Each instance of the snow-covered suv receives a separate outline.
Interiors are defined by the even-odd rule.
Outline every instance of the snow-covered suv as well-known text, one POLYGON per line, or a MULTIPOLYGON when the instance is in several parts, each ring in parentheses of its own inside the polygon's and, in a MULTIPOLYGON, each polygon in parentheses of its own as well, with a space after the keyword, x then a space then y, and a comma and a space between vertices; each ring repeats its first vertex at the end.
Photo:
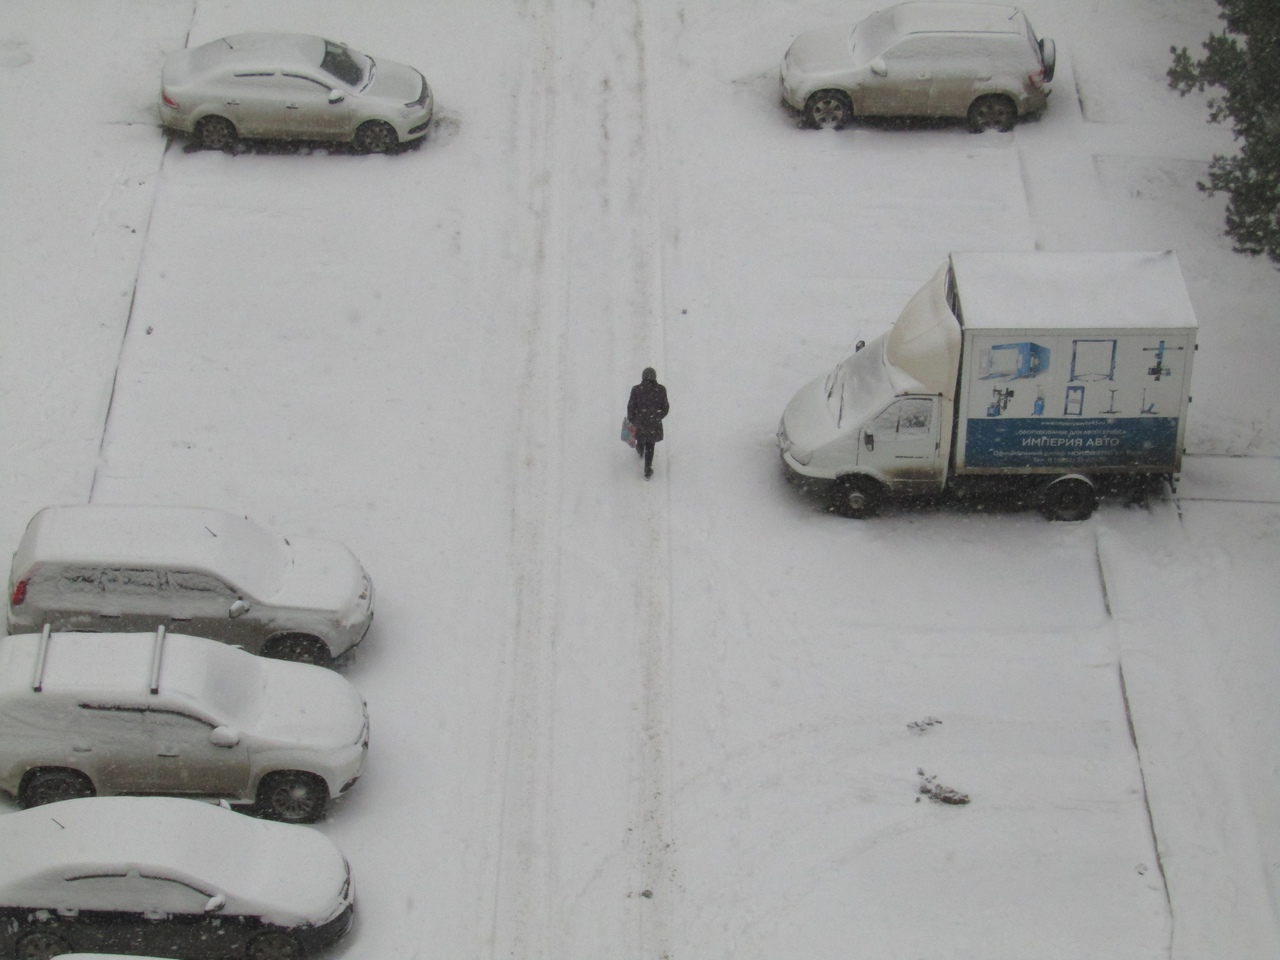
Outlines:
POLYGON ((1048 104, 1045 86, 1053 77, 1056 55, 1053 40, 1037 38, 1025 15, 1016 7, 968 2, 923 2, 905 2, 873 14, 853 27, 813 31, 799 35, 786 53, 780 70, 783 102, 802 113, 812 126, 841 128, 856 116, 906 116, 967 118, 973 129, 1011 129, 1019 117, 1039 112, 1048 104))
POLYGON ((356 688, 342 676, 319 667, 262 658, 208 639, 172 634, 161 628, 154 633, 90 634, 44 632, 0 638, 0 789, 16 796, 24 808, 81 796, 124 794, 170 794, 256 805, 263 815, 284 821, 311 822, 322 816, 328 800, 346 792, 363 772, 368 746, 368 712, 356 688))
POLYGON ((55 630, 99 632, 151 631, 162 625, 172 631, 220 640, 269 657, 327 665, 364 638, 373 616, 373 585, 351 550, 335 541, 273 534, 244 517, 213 509, 157 506, 82 505, 46 507, 30 521, 13 559, 9 583, 8 632, 39 632, 47 623, 55 630))

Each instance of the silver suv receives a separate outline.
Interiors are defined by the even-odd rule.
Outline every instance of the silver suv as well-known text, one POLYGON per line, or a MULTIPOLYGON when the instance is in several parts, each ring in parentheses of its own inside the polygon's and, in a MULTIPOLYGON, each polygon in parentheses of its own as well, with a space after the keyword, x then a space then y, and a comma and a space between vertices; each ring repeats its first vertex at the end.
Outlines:
POLYGON ((171 631, 217 639, 265 656, 325 665, 360 642, 372 623, 374 586, 351 550, 334 541, 273 534, 244 517, 213 509, 146 506, 82 505, 44 508, 30 522, 13 559, 9 583, 8 632, 39 632, 47 623, 55 630, 98 632, 151 631, 162 625, 171 631))
POLYGON ((1053 40, 1037 38, 1025 15, 1016 7, 964 2, 907 2, 876 12, 853 27, 809 32, 799 36, 786 53, 781 68, 782 98, 813 126, 839 128, 860 116, 966 117, 972 129, 1012 129, 1018 118, 1045 109, 1056 58, 1053 40))
POLYGON ((318 667, 261 658, 208 639, 172 634, 161 628, 154 633, 88 634, 44 632, 0 638, 0 787, 26 807, 82 796, 125 794, 170 794, 256 805, 264 816, 290 822, 311 822, 321 817, 329 800, 346 792, 362 774, 367 754, 369 725, 365 704, 353 685, 338 674, 318 667))

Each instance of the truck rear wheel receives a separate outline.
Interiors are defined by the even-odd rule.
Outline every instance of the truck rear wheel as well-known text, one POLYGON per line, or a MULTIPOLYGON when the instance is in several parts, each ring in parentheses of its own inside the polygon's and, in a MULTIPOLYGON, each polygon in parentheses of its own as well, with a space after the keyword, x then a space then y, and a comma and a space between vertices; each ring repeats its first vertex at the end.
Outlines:
POLYGON ((863 519, 871 517, 877 513, 884 494, 883 488, 879 482, 868 476, 856 475, 838 477, 833 486, 831 496, 831 506, 834 511, 844 517, 855 519, 863 519))
POLYGON ((1053 481, 1044 488, 1040 500, 1040 511, 1051 521, 1079 521, 1089 518, 1096 508, 1098 501, 1097 493, 1092 483, 1082 477, 1067 477, 1053 481))

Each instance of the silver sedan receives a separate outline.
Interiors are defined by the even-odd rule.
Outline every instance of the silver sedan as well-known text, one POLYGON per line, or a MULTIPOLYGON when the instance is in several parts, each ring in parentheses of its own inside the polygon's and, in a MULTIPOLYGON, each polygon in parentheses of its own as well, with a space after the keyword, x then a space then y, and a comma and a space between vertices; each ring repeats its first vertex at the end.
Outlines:
POLYGON ((347 46, 315 36, 281 33, 249 33, 227 37, 169 55, 164 66, 159 110, 162 126, 192 136, 198 145, 223 150, 239 138, 349 141, 362 151, 383 152, 426 135, 433 113, 433 93, 421 73, 406 65, 370 57, 347 46))

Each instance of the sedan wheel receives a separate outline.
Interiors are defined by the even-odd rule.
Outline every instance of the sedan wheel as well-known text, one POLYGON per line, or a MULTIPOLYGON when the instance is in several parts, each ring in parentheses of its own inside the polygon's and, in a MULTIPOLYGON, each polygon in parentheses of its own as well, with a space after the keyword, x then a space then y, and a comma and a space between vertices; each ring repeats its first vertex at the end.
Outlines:
POLYGON ((20 802, 24 809, 69 799, 95 796, 95 791, 91 781, 81 773, 66 769, 57 768, 37 771, 29 775, 20 790, 20 802))
POLYGON ((218 116, 208 116, 201 119, 195 127, 195 140, 199 145, 208 149, 224 150, 233 145, 237 139, 235 126, 228 119, 218 116))
POLYGON ((18 941, 15 953, 16 960, 48 960, 72 952, 72 945, 61 937, 49 932, 37 931, 24 936, 18 941))
POLYGON ((324 812, 328 798, 328 786, 322 779, 312 774, 298 771, 281 771, 264 776, 258 789, 258 806, 262 815, 272 819, 293 823, 310 823, 320 819, 324 812))
POLYGON ((979 98, 973 102, 968 111, 968 119, 971 129, 977 132, 993 128, 1005 132, 1012 130, 1017 120, 1017 107, 1008 97, 1000 95, 988 95, 979 98))
POLYGON ((355 137, 355 145, 361 151, 373 153, 385 153, 395 148, 400 143, 395 129, 389 124, 381 121, 366 121, 357 129, 355 137))
POLYGON ((811 126, 818 128, 841 129, 851 121, 853 116, 852 105, 847 95, 838 90, 823 90, 811 95, 806 103, 805 115, 811 126))
POLYGON ((297 940, 287 934, 276 932, 269 932, 255 937, 249 944, 246 952, 249 960, 303 960, 305 953, 297 940))

